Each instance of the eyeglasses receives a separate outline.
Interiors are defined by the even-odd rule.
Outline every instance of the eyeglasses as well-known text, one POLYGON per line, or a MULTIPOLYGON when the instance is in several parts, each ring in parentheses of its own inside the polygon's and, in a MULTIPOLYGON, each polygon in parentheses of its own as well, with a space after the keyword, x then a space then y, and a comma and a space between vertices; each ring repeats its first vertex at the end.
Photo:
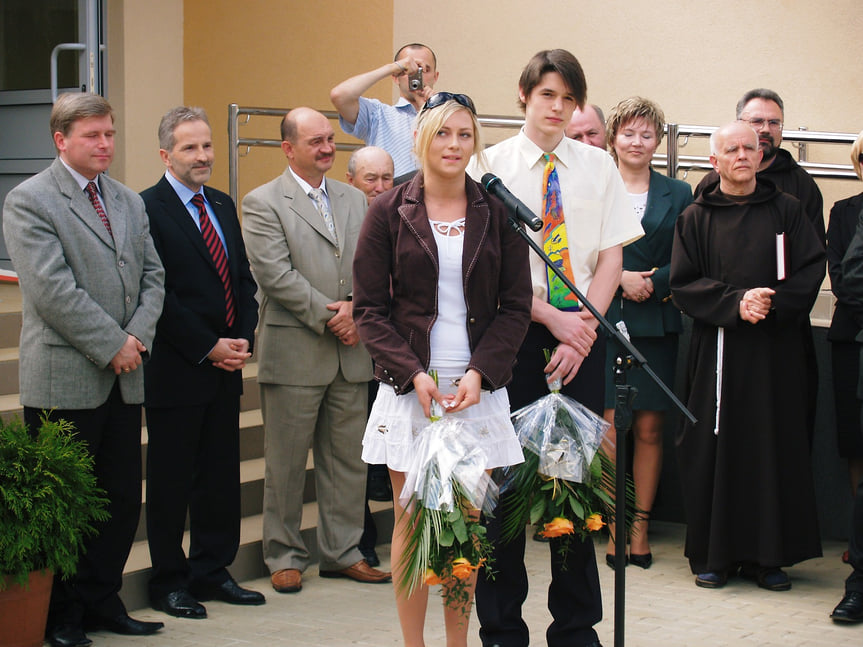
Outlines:
POLYGON ((778 119, 772 119, 754 118, 752 119, 745 119, 743 120, 756 130, 764 126, 765 122, 771 130, 781 130, 783 125, 782 121, 778 119))
POLYGON ((470 97, 464 94, 458 94, 447 92, 438 92, 433 95, 426 101, 421 110, 420 113, 436 108, 451 100, 468 109, 475 115, 477 114, 474 104, 470 97))

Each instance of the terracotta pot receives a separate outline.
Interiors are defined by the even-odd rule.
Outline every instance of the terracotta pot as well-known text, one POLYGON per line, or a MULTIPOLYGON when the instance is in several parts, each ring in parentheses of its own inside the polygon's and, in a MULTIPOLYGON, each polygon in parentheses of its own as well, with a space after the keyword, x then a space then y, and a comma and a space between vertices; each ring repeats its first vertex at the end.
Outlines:
POLYGON ((0 592, 0 647, 43 647, 48 609, 53 580, 53 574, 49 571, 35 571, 30 574, 27 587, 22 587, 5 577, 8 588, 0 592))

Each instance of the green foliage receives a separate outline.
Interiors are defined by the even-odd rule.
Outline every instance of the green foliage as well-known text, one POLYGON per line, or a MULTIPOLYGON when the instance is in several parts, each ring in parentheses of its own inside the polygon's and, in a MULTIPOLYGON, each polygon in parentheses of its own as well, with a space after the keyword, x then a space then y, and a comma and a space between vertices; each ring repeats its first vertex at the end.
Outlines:
MULTIPOLYGON (((43 419, 37 434, 32 435, 18 417, 7 423, 0 422, 0 574, 10 575, 15 582, 25 584, 31 571, 49 569, 66 577, 74 574, 84 537, 96 533, 94 523, 107 520, 109 515, 104 491, 98 487, 93 471, 93 459, 82 442, 73 438, 73 424, 63 420, 54 422, 43 419)), ((5 585, 0 577, 0 590, 5 585)))
POLYGON ((401 579, 396 585, 408 595, 423 584, 442 584, 442 595, 447 606, 462 610, 466 615, 469 611, 469 582, 465 576, 467 572, 489 567, 492 549, 484 526, 479 522, 479 512, 468 508, 466 495, 458 481, 452 481, 454 497, 457 503, 452 510, 441 510, 426 508, 413 497, 410 506, 410 531, 401 560, 403 571, 401 579), (454 569, 454 563, 461 559, 467 560, 471 568, 454 569))
MULTIPOLYGON (((586 537, 592 532, 584 526, 584 521, 594 513, 600 514, 606 523, 614 523, 614 497, 608 493, 615 490, 615 465, 602 451, 597 452, 590 466, 590 474, 584 483, 576 483, 556 478, 548 478, 538 472, 539 457, 525 448, 524 453, 525 461, 516 467, 509 476, 507 490, 503 495, 507 512, 502 519, 502 540, 508 542, 524 531, 524 526, 529 523, 541 526, 559 517, 573 520, 574 534, 586 537)), ((630 526, 636 513, 633 480, 628 477, 625 496, 627 501, 626 526, 630 526)))

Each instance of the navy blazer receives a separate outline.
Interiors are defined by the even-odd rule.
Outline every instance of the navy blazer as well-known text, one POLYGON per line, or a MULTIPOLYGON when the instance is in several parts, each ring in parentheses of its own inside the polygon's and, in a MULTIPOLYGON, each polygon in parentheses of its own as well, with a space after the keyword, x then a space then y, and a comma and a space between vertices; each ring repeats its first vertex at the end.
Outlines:
POLYGON ((646 209, 641 224, 645 232, 643 237, 623 248, 623 270, 642 271, 658 268, 651 277, 655 291, 649 300, 639 302, 624 299, 619 286, 605 317, 613 324, 621 320, 625 321, 629 334, 635 337, 661 337, 669 333, 681 333, 682 321, 679 309, 670 301, 669 274, 674 228, 678 216, 692 201, 692 190, 688 183, 667 177, 650 168, 650 179, 646 209))
POLYGON ((151 361, 145 366, 145 406, 176 406, 202 404, 210 401, 222 379, 231 381, 231 390, 239 395, 243 392, 241 371, 229 372, 214 367, 206 357, 220 337, 243 338, 249 340, 252 351, 258 314, 255 296, 257 287, 250 270, 235 205, 228 195, 205 186, 204 193, 218 220, 224 235, 236 309, 236 320, 230 330, 226 326, 224 288, 211 255, 195 222, 164 175, 157 184, 142 193, 150 223, 150 229, 156 249, 165 268, 165 303, 157 326, 151 361))

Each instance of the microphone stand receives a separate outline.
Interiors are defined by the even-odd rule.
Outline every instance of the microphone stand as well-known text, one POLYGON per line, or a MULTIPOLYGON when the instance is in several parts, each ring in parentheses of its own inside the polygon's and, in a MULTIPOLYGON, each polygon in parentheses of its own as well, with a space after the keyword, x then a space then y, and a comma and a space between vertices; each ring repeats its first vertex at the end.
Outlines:
POLYGON ((543 250, 527 233, 520 224, 514 213, 509 209, 508 222, 513 229, 574 294, 582 305, 596 318, 600 325, 617 343, 621 350, 615 358, 614 377, 616 393, 615 398, 614 421, 616 432, 616 481, 615 516, 617 532, 615 538, 614 647, 624 647, 625 593, 625 552, 626 544, 625 533, 619 530, 625 526, 626 502, 625 492, 626 482, 626 433, 631 428, 632 414, 632 402, 638 390, 626 382, 626 371, 631 368, 642 368, 690 421, 696 423, 695 417, 653 371, 642 354, 589 302, 557 265, 553 263, 543 250))

